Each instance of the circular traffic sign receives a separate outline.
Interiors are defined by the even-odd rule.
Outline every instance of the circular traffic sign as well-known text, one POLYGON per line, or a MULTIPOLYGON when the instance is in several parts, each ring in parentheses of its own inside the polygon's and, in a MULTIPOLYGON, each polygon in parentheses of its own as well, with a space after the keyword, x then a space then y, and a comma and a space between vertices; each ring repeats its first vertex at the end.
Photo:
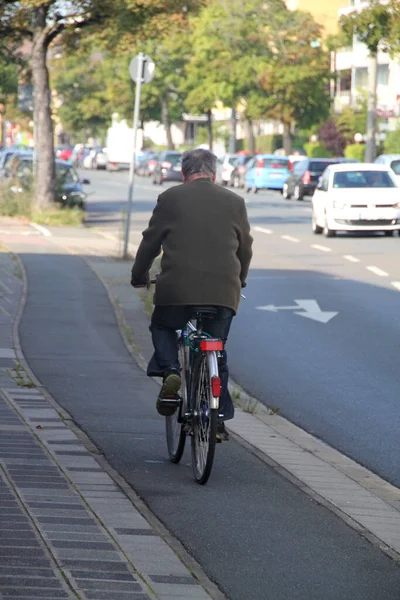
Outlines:
POLYGON ((140 79, 142 83, 148 83, 154 78, 155 65, 154 61, 148 56, 143 54, 139 54, 131 60, 129 67, 129 72, 132 79, 136 84, 140 79))

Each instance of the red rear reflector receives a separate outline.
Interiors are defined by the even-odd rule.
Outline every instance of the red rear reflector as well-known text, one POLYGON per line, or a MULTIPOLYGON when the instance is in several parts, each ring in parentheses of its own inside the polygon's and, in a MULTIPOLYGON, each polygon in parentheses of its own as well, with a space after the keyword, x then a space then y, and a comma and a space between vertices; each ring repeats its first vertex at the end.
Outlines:
POLYGON ((200 347, 201 351, 222 351, 223 349, 223 344, 222 340, 216 339, 209 339, 205 340, 200 341, 200 347))
POLYGON ((219 398, 221 394, 221 381, 219 377, 218 377, 213 376, 211 380, 211 386, 212 394, 214 398, 219 398))
POLYGON ((303 183, 305 184, 309 184, 311 181, 310 171, 309 173, 308 169, 304 174, 302 178, 303 183))

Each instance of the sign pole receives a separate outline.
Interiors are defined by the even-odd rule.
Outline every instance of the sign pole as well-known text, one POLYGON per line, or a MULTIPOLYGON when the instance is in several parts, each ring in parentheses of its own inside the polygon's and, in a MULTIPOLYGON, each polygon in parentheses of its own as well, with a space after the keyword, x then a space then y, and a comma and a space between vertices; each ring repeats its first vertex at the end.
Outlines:
POLYGON ((123 258, 127 259, 129 256, 128 252, 129 240, 130 225, 132 209, 132 204, 136 158, 137 133, 140 109, 141 89, 145 64, 145 56, 141 51, 138 56, 138 63, 136 85, 135 104, 134 111, 133 126, 134 132, 133 136, 134 140, 133 154, 130 166, 129 178, 128 199, 125 232, 123 254, 123 258))

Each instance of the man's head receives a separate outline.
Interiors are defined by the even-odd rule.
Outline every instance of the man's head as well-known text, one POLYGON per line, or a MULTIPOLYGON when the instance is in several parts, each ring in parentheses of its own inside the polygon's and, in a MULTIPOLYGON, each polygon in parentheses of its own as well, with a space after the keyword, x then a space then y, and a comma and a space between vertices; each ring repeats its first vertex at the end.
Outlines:
POLYGON ((192 181, 199 178, 208 178, 215 182, 216 174, 217 158, 213 153, 208 150, 202 149, 197 149, 184 152, 182 156, 182 178, 185 183, 192 181))

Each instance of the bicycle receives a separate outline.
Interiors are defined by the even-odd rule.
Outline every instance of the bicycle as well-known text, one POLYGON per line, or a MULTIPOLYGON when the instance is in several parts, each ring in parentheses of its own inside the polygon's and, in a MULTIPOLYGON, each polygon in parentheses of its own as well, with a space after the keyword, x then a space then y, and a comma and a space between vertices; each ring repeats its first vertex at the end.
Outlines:
POLYGON ((223 351, 224 344, 221 339, 210 337, 203 329, 203 316, 211 317, 216 315, 217 311, 216 307, 193 307, 192 316, 182 331, 178 331, 178 349, 182 383, 179 396, 175 399, 166 398, 161 401, 167 405, 177 407, 174 415, 166 417, 166 430, 167 446, 170 459, 173 463, 179 463, 183 454, 187 436, 191 436, 191 449, 193 473, 196 481, 200 484, 205 484, 208 480, 212 469, 217 439, 217 433, 219 413, 219 401, 221 390, 221 382, 218 369, 218 363, 219 353, 223 351), (196 320, 196 326, 191 322, 196 320))

